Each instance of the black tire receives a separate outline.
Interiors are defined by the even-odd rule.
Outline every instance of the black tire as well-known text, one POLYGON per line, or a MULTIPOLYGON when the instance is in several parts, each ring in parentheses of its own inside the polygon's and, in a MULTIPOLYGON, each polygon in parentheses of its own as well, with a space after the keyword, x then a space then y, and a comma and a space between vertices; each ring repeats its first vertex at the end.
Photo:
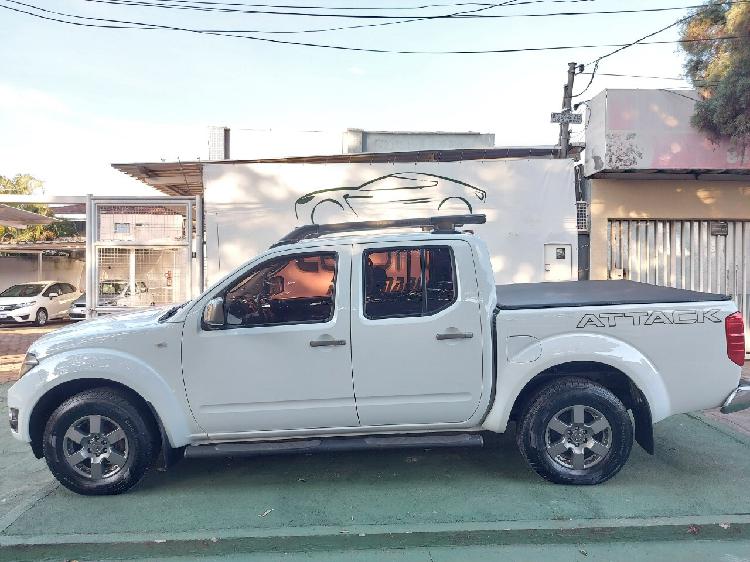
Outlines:
POLYGON ((520 452, 532 469, 548 481, 560 484, 592 485, 601 483, 613 477, 623 467, 631 452, 633 441, 633 426, 628 412, 623 404, 611 391, 592 381, 581 378, 567 377, 552 382, 541 388, 527 403, 518 424, 516 439, 520 452), (580 416, 578 424, 573 418, 574 414, 580 416), (593 433, 607 423, 609 427, 593 433))
POLYGON ((140 411, 124 392, 108 387, 102 387, 82 392, 66 400, 51 415, 46 425, 43 437, 43 451, 48 466, 60 483, 74 492, 85 495, 110 495, 122 493, 137 484, 143 477, 153 461, 157 447, 156 433, 148 413, 140 411), (89 453, 93 450, 102 454, 97 456, 99 468, 93 466, 92 458, 86 458, 77 465, 71 465, 76 453, 86 454, 87 443, 89 453), (108 443, 106 437, 114 434, 113 427, 121 430, 119 441, 108 443), (87 435, 81 443, 68 437, 70 430, 70 435, 87 435), (94 417, 99 419, 99 431, 91 431, 94 417), (121 461, 111 462, 115 454, 121 461), (75 427, 82 428, 80 432, 70 429, 75 427), (94 473, 95 468, 101 475, 94 473))
POLYGON ((34 323, 35 325, 40 327, 45 325, 49 322, 49 318, 48 313, 45 308, 39 308, 36 313, 34 323))

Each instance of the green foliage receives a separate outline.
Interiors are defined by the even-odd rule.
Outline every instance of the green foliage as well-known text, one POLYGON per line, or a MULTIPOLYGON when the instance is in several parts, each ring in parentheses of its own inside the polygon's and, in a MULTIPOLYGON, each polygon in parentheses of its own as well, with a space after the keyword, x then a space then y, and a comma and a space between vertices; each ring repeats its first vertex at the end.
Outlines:
MULTIPOLYGON (((63 220, 47 225, 35 225, 20 229, 0 225, 0 241, 5 242, 15 241, 20 242, 49 241, 59 237, 72 236, 76 234, 76 228, 72 222, 63 220)), ((0 194, 28 195, 43 185, 41 181, 28 174, 18 174, 12 178, 5 177, 0 175, 0 194)), ((50 217, 54 216, 54 212, 46 205, 33 204, 15 204, 14 207, 50 217)))
POLYGON ((687 56, 685 67, 686 75, 701 94, 702 99, 697 102, 692 124, 697 128, 707 133, 712 140, 729 139, 736 152, 743 155, 750 144, 750 2, 727 3, 723 0, 710 0, 704 7, 697 9, 681 28, 681 39, 693 42, 680 43, 687 56), (702 39, 710 39, 720 37, 740 37, 736 40, 696 41, 702 39))

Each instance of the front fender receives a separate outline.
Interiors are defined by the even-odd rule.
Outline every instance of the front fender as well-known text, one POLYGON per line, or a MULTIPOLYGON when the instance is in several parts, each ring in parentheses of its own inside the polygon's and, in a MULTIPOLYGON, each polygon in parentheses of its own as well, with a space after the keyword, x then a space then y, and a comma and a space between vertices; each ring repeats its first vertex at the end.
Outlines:
POLYGON ((536 375, 553 367, 572 362, 592 362, 607 365, 623 372, 644 395, 650 407, 653 424, 671 415, 670 400, 662 378, 653 365, 642 353, 632 346, 616 338, 599 334, 567 334, 548 338, 533 344, 542 348, 537 360, 521 363, 514 363, 505 359, 505 342, 495 342, 500 347, 497 351, 498 363, 495 383, 497 387, 494 402, 482 425, 484 429, 499 432, 505 431, 513 405, 524 388, 536 375))
POLYGON ((116 350, 97 348, 81 348, 60 353, 43 359, 40 364, 16 383, 9 391, 8 397, 9 403, 22 402, 19 417, 19 439, 30 441, 29 422, 33 408, 45 394, 64 383, 84 379, 106 379, 125 386, 138 394, 151 405, 159 417, 172 447, 179 447, 189 443, 191 432, 189 411, 183 394, 179 392, 181 385, 170 385, 161 374, 142 360, 130 354, 116 350))

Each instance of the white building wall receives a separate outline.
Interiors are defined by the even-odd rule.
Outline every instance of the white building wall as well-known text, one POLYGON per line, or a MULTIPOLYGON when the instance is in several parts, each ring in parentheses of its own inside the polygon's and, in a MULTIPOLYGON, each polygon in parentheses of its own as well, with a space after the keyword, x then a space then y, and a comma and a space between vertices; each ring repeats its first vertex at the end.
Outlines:
POLYGON ((728 141, 713 142, 706 134, 692 127, 691 120, 699 95, 693 91, 618 89, 609 89, 601 92, 590 101, 587 116, 585 163, 585 172, 587 176, 602 172, 653 170, 680 172, 686 170, 750 170, 750 160, 734 150, 728 141))
POLYGON ((362 195, 360 185, 377 180, 386 188, 399 181, 406 186, 421 185, 421 189, 394 191, 377 191, 375 199, 359 200, 349 198, 358 213, 329 201, 317 210, 327 209, 316 217, 316 222, 338 222, 355 220, 388 219, 468 212, 466 204, 457 198, 464 195, 474 212, 487 214, 488 223, 473 228, 489 245, 496 279, 499 283, 544 281, 544 244, 568 244, 571 250, 571 279, 577 275, 577 232, 576 228, 573 162, 568 160, 534 159, 482 160, 437 163, 367 164, 204 164, 204 173, 207 250, 207 283, 213 282, 264 250, 295 227, 310 222, 310 203, 322 202, 329 197, 342 203, 343 195, 362 195), (314 196, 311 202, 296 205, 299 218, 295 215, 295 201, 306 194, 338 187, 348 188, 314 196), (454 197, 438 211, 437 206, 445 197, 454 197), (483 201, 476 197, 477 189, 487 193, 483 201), (392 193, 404 193, 408 196, 392 197, 392 193), (405 203, 416 198, 422 203, 405 203), (406 178, 400 181, 394 174, 406 178))
POLYGON ((99 215, 99 241, 106 242, 118 241, 123 242, 160 243, 180 241, 184 240, 185 234, 184 224, 185 220, 182 214, 157 214, 111 213, 99 215))
POLYGON ((491 148, 495 147, 495 135, 491 134, 472 132, 449 132, 369 131, 357 129, 349 129, 343 134, 344 153, 380 152, 392 152, 434 150, 469 149, 491 148))
MULTIPOLYGON (((61 256, 42 256, 42 280, 53 280, 70 283, 82 291, 85 284, 85 260, 61 256)), ((0 291, 18 283, 34 282, 38 280, 38 254, 26 254, 18 256, 0 256, 0 291)))

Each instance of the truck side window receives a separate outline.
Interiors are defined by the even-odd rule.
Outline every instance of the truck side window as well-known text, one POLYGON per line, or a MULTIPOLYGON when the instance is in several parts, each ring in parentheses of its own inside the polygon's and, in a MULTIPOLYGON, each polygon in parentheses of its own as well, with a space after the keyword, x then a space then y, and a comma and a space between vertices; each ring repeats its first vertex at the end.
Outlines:
POLYGON ((455 273, 452 253, 450 247, 440 247, 431 246, 424 248, 390 248, 386 250, 366 251, 364 255, 364 315, 370 319, 423 316, 433 314, 448 307, 456 301, 456 290, 455 273))
POLYGON ((226 293, 224 303, 227 328, 327 322, 333 318, 334 308, 337 256, 332 252, 286 256, 270 260, 260 265, 243 278, 226 293))

